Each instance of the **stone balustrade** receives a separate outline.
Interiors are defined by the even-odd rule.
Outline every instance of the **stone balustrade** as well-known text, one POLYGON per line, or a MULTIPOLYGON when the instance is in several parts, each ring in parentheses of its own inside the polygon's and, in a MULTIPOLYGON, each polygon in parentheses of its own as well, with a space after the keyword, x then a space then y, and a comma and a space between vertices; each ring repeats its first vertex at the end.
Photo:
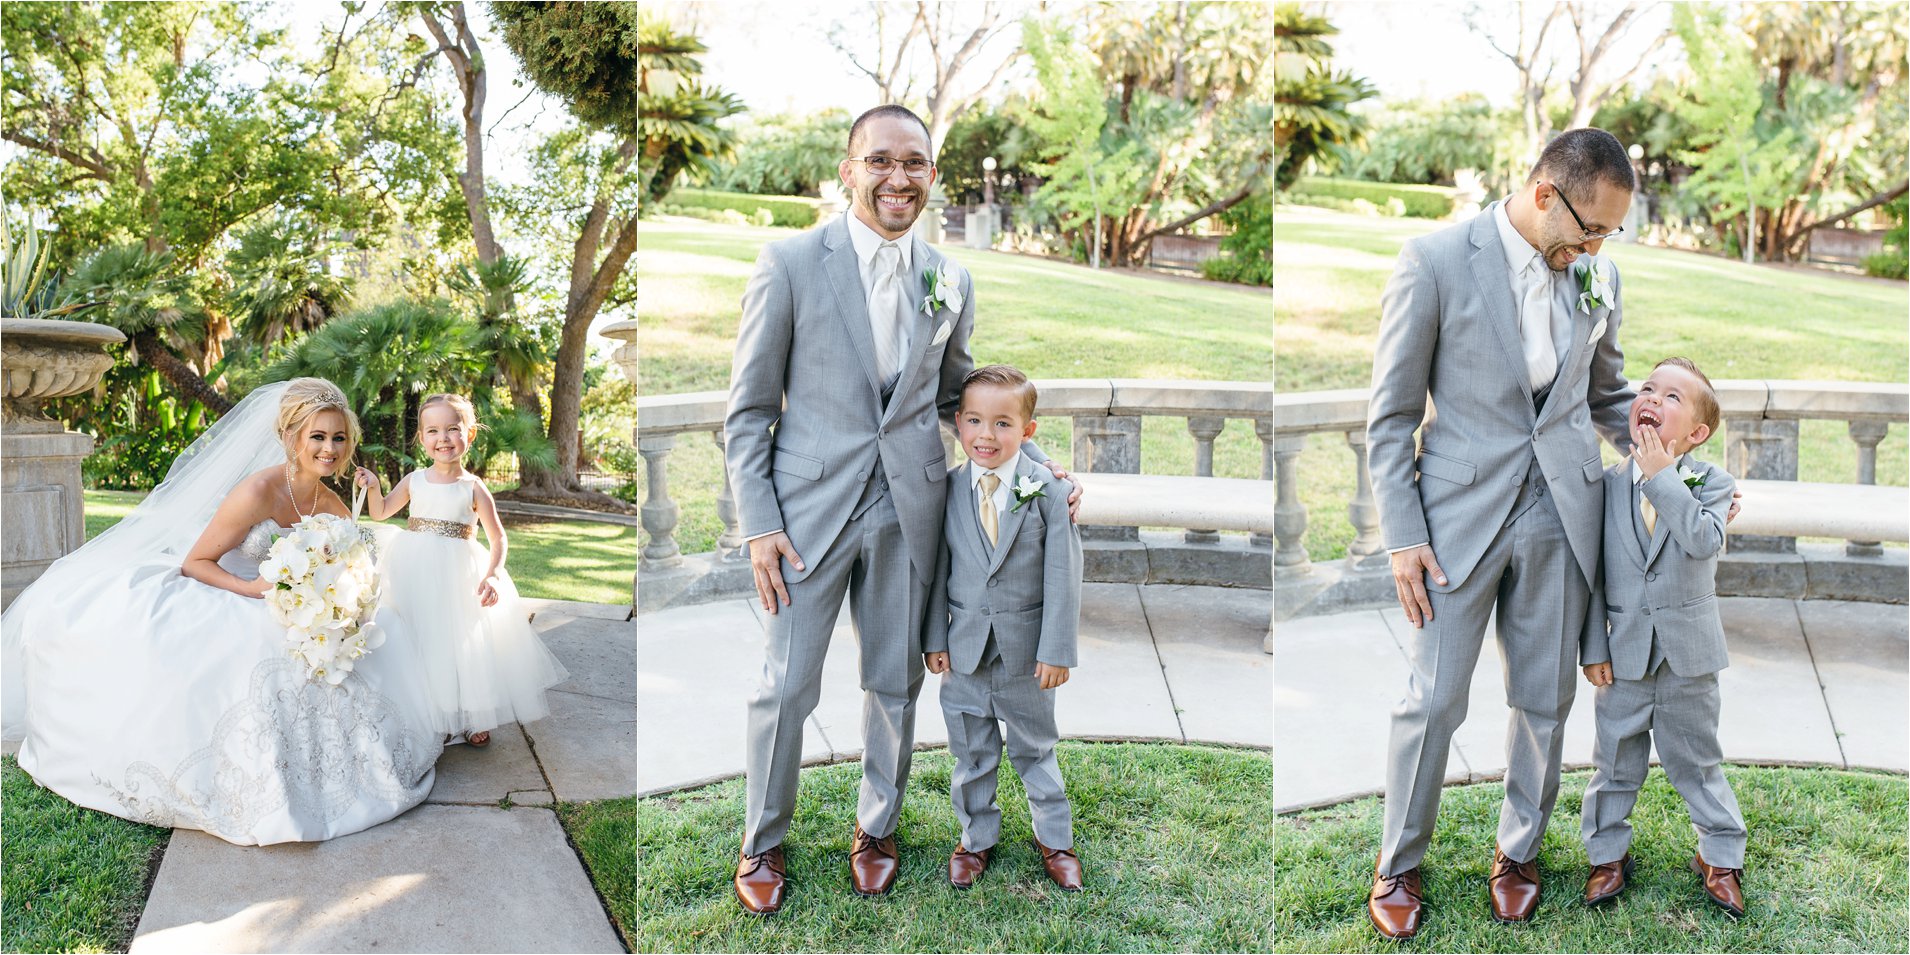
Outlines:
MULTIPOLYGON (((1272 386, 1260 383, 1130 379, 1051 379, 1037 381, 1043 418, 1071 418, 1074 470, 1094 474, 1141 474, 1141 421, 1148 416, 1184 419, 1195 444, 1193 460, 1181 466, 1183 479, 1212 478, 1214 441, 1233 422, 1245 422, 1262 445, 1261 480, 1270 492, 1274 465, 1272 386)), ((670 459, 681 437, 707 432, 720 449, 728 393, 716 391, 643 397, 638 400, 638 449, 646 464, 647 492, 640 511, 647 537, 639 564, 639 604, 646 610, 754 593, 736 508, 726 473, 715 505, 723 529, 710 554, 684 555, 675 537, 682 510, 671 496, 670 459)), ((1212 502, 1182 504, 1168 499, 1147 510, 1148 527, 1183 527, 1182 532, 1143 531, 1140 525, 1092 524, 1085 513, 1082 528, 1088 581, 1192 583, 1271 588, 1271 537, 1265 522, 1235 516, 1224 522, 1227 527, 1261 528, 1247 534, 1191 525, 1216 520, 1212 502)), ((1143 509, 1126 506, 1101 510, 1111 519, 1136 520, 1143 509)), ((1240 500, 1240 479, 1213 479, 1230 500, 1240 500)), ((943 433, 954 461, 953 438, 943 433)))
MULTIPOLYGON (((1877 485, 1876 450, 1893 423, 1910 425, 1910 385, 1786 380, 1720 380, 1715 382, 1722 414, 1726 470, 1759 491, 1757 502, 1747 493, 1746 508, 1764 508, 1745 528, 1773 533, 1731 533, 1727 559, 1720 564, 1718 588, 1722 594, 1906 601, 1905 551, 1883 548, 1878 540, 1851 540, 1840 546, 1799 545, 1797 539, 1875 527, 1882 538, 1903 541, 1910 531, 1897 528, 1908 512, 1902 502, 1870 492, 1849 494, 1843 507, 1871 510, 1868 514, 1838 514, 1826 509, 1838 506, 1824 484, 1798 484, 1799 422, 1807 420, 1844 421, 1858 454, 1852 485, 1877 485), (1876 503, 1894 504, 1877 514, 1876 503)), ((1367 389, 1275 394, 1272 451, 1276 475, 1275 546, 1276 613, 1280 618, 1391 604, 1395 598, 1371 482, 1366 445, 1367 389), (1314 562, 1303 543, 1311 515, 1299 492, 1299 460, 1313 435, 1342 435, 1352 453, 1355 492, 1345 507, 1355 534, 1342 561, 1314 562)))

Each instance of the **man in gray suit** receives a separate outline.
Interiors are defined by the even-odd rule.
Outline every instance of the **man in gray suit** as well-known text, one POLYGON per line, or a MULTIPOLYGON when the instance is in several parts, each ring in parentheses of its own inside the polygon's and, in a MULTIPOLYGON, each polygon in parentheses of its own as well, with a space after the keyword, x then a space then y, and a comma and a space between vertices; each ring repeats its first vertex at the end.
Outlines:
POLYGON ((814 230, 765 246, 745 291, 725 426, 726 462, 760 598, 769 616, 763 682, 749 704, 745 835, 734 885, 739 902, 752 914, 776 911, 784 893, 782 846, 798 789, 804 722, 818 703, 823 660, 846 594, 859 643, 861 683, 865 692, 863 772, 851 858, 852 885, 862 895, 887 892, 898 867, 893 835, 909 770, 916 699, 923 679, 919 630, 940 543, 947 464, 937 421, 952 425, 961 382, 974 365, 968 347, 975 311, 970 276, 910 233, 936 176, 927 126, 903 106, 883 106, 856 120, 838 173, 853 203, 849 214, 814 230))
POLYGON ((1539 894, 1536 854, 1556 796, 1564 719, 1572 702, 1575 655, 1599 558, 1603 484, 1598 435, 1628 452, 1626 416, 1633 394, 1622 373, 1620 285, 1616 270, 1595 254, 1624 218, 1636 181, 1624 147, 1608 132, 1590 128, 1567 131, 1548 144, 1523 187, 1476 218, 1405 243, 1384 294, 1369 413, 1371 470, 1399 600, 1415 630, 1405 638, 1412 671, 1405 697, 1392 714, 1382 841, 1367 913, 1383 936, 1409 938, 1419 928, 1421 884, 1418 868, 1434 828, 1453 733, 1464 719, 1471 678, 1487 622, 1495 611, 1508 700, 1507 773, 1490 888, 1494 918, 1518 922, 1530 918, 1539 894))

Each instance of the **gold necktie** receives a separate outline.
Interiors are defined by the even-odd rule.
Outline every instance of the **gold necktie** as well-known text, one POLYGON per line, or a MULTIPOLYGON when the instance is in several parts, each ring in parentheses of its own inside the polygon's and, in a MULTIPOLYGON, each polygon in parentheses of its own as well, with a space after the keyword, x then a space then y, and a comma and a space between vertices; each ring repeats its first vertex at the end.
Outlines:
POLYGON ((1641 511, 1648 537, 1655 533, 1656 508, 1641 489, 1640 493, 1641 511))
POLYGON ((1000 483, 998 476, 992 473, 984 473, 979 480, 981 499, 978 505, 982 527, 991 545, 998 543, 998 526, 999 516, 994 500, 994 493, 1000 483))

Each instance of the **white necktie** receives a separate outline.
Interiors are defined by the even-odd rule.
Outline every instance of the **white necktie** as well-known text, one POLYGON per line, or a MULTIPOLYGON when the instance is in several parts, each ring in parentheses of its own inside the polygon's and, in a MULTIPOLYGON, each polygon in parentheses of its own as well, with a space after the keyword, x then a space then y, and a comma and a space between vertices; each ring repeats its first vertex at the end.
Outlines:
POLYGON ((891 388, 900 372, 902 348, 901 336, 902 292, 899 272, 900 250, 893 242, 884 242, 877 250, 874 263, 875 277, 869 301, 870 317, 879 373, 884 391, 891 388))
POLYGON ((1551 320, 1550 272, 1536 253, 1521 273, 1521 281, 1525 282, 1521 306, 1520 326, 1526 364, 1532 392, 1537 395, 1551 384, 1556 374, 1558 358, 1552 335, 1551 320))

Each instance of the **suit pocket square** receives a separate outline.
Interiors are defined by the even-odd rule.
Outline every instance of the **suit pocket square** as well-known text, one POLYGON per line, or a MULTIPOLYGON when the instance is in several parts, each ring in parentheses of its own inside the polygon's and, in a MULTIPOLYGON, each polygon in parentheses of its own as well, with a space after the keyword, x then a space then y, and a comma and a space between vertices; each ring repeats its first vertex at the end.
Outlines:
POLYGON ((952 332, 952 323, 948 321, 944 321, 938 329, 930 342, 930 348, 940 344, 948 338, 952 332))
POLYGON ((1600 319, 1594 327, 1590 336, 1586 344, 1595 344, 1603 335, 1607 329, 1608 325, 1608 319, 1600 319))

